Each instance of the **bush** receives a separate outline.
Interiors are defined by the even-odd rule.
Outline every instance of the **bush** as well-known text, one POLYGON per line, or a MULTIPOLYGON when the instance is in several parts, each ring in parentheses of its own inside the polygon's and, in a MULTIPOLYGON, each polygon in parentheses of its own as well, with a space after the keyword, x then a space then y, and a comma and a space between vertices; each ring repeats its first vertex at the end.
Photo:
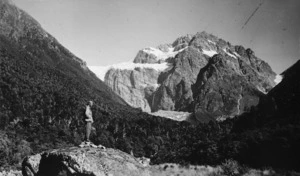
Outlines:
POLYGON ((4 166, 4 165, 8 164, 9 157, 11 152, 10 149, 12 148, 11 143, 11 142, 8 138, 8 137, 5 132, 0 131, 0 166, 4 166))
POLYGON ((247 172, 239 165, 237 161, 230 159, 226 160, 224 160, 226 161, 222 163, 221 166, 222 169, 224 174, 228 176, 235 176, 242 175, 242 174, 247 172))

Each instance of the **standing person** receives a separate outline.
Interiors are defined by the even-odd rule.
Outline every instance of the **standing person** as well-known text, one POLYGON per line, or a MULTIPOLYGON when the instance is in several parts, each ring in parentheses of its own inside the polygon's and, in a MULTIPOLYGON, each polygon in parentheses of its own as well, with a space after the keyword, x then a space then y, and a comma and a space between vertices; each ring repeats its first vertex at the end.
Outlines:
POLYGON ((86 139, 85 140, 87 144, 90 144, 90 136, 92 128, 92 123, 94 122, 93 119, 91 107, 93 106, 93 101, 89 101, 86 107, 85 113, 86 117, 85 122, 86 120, 86 137, 85 135, 86 139))
POLYGON ((92 102, 94 101, 89 101, 86 107, 85 112, 86 131, 85 141, 80 144, 79 146, 82 147, 90 147, 99 148, 105 150, 107 149, 104 146, 100 145, 97 146, 90 141, 90 135, 92 130, 94 130, 95 131, 96 129, 92 127, 92 123, 94 122, 93 119, 92 111, 91 109, 94 103, 92 102))

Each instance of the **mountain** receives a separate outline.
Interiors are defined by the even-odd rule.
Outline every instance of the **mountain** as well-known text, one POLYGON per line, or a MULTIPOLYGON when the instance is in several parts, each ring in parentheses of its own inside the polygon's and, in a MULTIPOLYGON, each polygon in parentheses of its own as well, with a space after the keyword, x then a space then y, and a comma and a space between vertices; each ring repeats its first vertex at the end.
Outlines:
MULTIPOLYGON (((126 101, 129 105, 139 108, 147 112, 154 112, 159 110, 192 112, 199 121, 208 121, 214 119, 221 119, 241 114, 246 111, 249 111, 251 107, 257 105, 261 96, 263 96, 276 85, 275 81, 278 77, 267 63, 255 56, 254 52, 250 49, 245 49, 241 46, 235 46, 211 34, 203 32, 192 35, 188 35, 178 38, 171 44, 160 45, 155 48, 151 47, 140 50, 128 68, 123 64, 112 66, 106 73, 104 82, 116 93, 126 101)), ((93 68, 93 71, 98 69, 93 68)))

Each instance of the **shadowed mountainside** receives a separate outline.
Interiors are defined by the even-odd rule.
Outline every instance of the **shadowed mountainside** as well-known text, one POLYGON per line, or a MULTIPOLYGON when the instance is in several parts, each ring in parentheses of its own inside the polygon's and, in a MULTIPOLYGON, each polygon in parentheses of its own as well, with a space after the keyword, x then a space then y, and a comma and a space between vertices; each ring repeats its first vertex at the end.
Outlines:
POLYGON ((266 165, 271 165, 275 167, 281 167, 299 170, 300 166, 298 161, 300 156, 299 150, 300 146, 300 101, 299 103, 300 95, 300 59, 294 65, 282 73, 283 79, 278 85, 269 92, 265 98, 261 100, 258 106, 251 111, 240 116, 234 124, 232 131, 235 140, 239 141, 235 147, 240 148, 241 152, 239 158, 241 160, 245 163, 250 163, 255 166, 266 165))

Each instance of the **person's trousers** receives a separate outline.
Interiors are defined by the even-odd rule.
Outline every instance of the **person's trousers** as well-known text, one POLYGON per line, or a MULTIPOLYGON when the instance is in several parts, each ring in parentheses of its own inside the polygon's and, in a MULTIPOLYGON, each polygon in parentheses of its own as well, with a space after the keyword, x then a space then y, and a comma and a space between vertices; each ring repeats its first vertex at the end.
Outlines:
POLYGON ((92 122, 87 122, 86 125, 86 141, 90 141, 89 137, 90 137, 92 126, 92 122))

